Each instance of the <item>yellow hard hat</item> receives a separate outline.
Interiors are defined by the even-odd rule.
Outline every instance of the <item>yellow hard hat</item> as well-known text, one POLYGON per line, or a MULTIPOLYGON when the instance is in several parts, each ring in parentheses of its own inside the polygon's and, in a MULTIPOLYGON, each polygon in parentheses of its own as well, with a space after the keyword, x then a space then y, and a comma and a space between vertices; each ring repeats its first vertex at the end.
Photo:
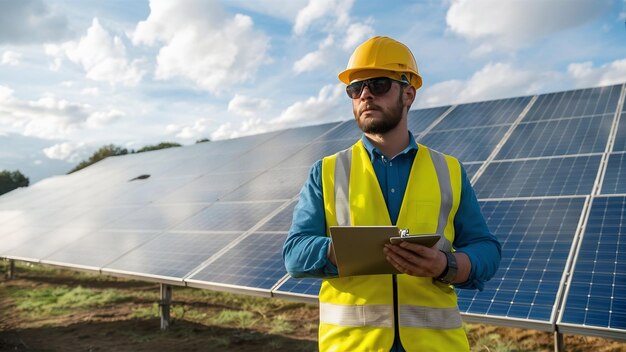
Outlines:
POLYGON ((416 62, 409 48, 405 45, 389 37, 377 36, 368 40, 357 47, 350 58, 346 69, 338 75, 339 80, 345 84, 349 84, 355 80, 360 80, 380 76, 398 79, 404 73, 412 86, 419 90, 422 84, 422 79, 418 72, 416 62))

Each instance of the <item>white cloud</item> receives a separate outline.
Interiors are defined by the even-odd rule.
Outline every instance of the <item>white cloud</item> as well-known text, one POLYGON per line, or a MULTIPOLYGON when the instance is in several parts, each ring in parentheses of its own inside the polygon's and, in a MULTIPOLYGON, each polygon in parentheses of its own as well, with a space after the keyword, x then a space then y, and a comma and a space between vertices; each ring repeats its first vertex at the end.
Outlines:
POLYGON ((43 153, 50 159, 61 160, 67 161, 73 163, 77 162, 83 158, 86 154, 85 143, 81 143, 63 142, 43 149, 43 153))
POLYGON ((87 119, 87 124, 91 127, 99 127, 109 125, 126 115, 123 112, 116 109, 112 109, 108 111, 99 111, 91 113, 87 119))
POLYGON ((611 0, 573 0, 566 3, 562 1, 528 0, 520 1, 484 0, 452 0, 446 19, 449 30, 463 37, 473 40, 486 40, 496 45, 507 48, 517 48, 546 35, 582 25, 593 20, 611 7, 611 0))
POLYGON ((414 105, 417 108, 463 103, 527 95, 537 92, 540 87, 538 82, 544 81, 542 78, 551 74, 518 69, 507 63, 489 63, 480 70, 476 72, 467 81, 457 80, 452 80, 441 82, 424 89, 414 105))
POLYGON ((341 67, 345 66, 345 53, 352 50, 366 39, 374 35, 375 31, 371 25, 373 21, 370 17, 364 21, 355 21, 350 15, 354 1, 350 0, 309 0, 308 5, 301 9, 297 16, 292 30, 296 36, 304 37, 307 32, 313 32, 311 38, 320 35, 324 35, 323 39, 317 43, 317 48, 307 53, 294 62, 292 69, 297 74, 314 71, 335 63, 342 62, 341 67))
POLYGON ((263 99, 250 97, 238 94, 236 94, 231 100, 228 105, 228 111, 241 115, 251 117, 259 114, 260 111, 268 109, 271 107, 271 101, 267 99, 263 99))
POLYGON ((360 44, 367 39, 373 36, 375 32, 371 25, 367 23, 357 23, 350 24, 347 30, 347 34, 343 43, 343 48, 346 50, 353 50, 356 46, 360 44))
POLYGON ((257 117, 253 117, 244 121, 240 124, 235 124, 231 122, 224 123, 211 133, 211 140, 234 138, 249 135, 263 133, 287 128, 319 124, 327 122, 345 120, 351 117, 351 111, 349 99, 345 95, 345 86, 342 84, 335 85, 327 85, 322 88, 317 96, 311 97, 303 101, 296 102, 288 107, 277 117, 268 121, 257 117))
POLYGON ((100 92, 98 87, 92 87, 90 88, 86 88, 82 89, 80 93, 81 95, 98 96, 100 92))
POLYGON ((122 116, 122 112, 116 110, 106 111, 98 111, 86 104, 74 103, 47 93, 38 100, 22 100, 15 97, 12 90, 8 87, 0 86, 0 127, 28 136, 33 136, 52 139, 66 136, 85 127, 99 126, 105 123, 109 123, 122 116))
POLYGON ((308 5, 300 10, 297 14, 293 30, 296 35, 301 35, 307 32, 314 22, 318 22, 318 26, 333 26, 346 27, 349 22, 349 13, 353 4, 353 0, 309 0, 308 5))
POLYGON ((157 59, 156 78, 163 80, 181 77, 191 80, 200 88, 216 94, 239 83, 248 82, 254 78, 259 67, 271 61, 266 54, 269 47, 269 39, 264 33, 255 29, 251 17, 239 14, 232 16, 224 13, 217 2, 200 0, 171 1, 167 0, 150 0, 151 11, 148 19, 138 24, 132 38, 135 45, 142 44, 153 45, 164 43, 159 52, 157 59))
POLYGON ((207 118, 200 118, 195 121, 193 125, 183 125, 171 124, 166 127, 166 132, 178 138, 191 140, 205 138, 207 135, 208 128, 212 125, 212 121, 207 118))
POLYGON ((94 18, 91 26, 87 31, 86 35, 82 36, 79 41, 71 41, 58 45, 45 45, 46 54, 53 57, 54 61, 51 65, 51 69, 56 71, 60 68, 62 60, 65 57, 74 63, 82 65, 88 79, 107 82, 114 84, 134 85, 138 84, 145 72, 141 68, 143 60, 134 60, 130 63, 127 57, 125 46, 120 37, 110 35, 100 24, 97 18, 94 18))
POLYGON ((39 43, 51 41, 56 41, 65 37, 69 34, 67 18, 63 15, 57 13, 45 3, 40 0, 21 0, 17 1, 0 1, 0 44, 26 44, 39 43))
POLYGON ((13 66, 18 65, 22 56, 21 54, 16 52, 10 51, 5 51, 2 56, 0 63, 2 65, 11 65, 13 66))
POLYGON ((308 53, 303 57, 294 63, 293 70, 298 74, 304 72, 311 71, 324 65, 328 62, 328 57, 333 54, 332 46, 334 43, 334 39, 332 35, 329 35, 326 39, 321 42, 318 47, 318 50, 308 53))
POLYGON ((574 79, 576 87, 582 87, 603 86, 624 83, 626 80, 626 59, 622 59, 594 68, 592 62, 574 63, 568 65, 568 74, 574 79))
POLYGON ((229 122, 223 124, 218 127, 211 135, 212 140, 228 139, 240 137, 250 135, 258 134, 266 132, 273 130, 270 125, 266 122, 258 118, 250 118, 250 119, 243 121, 240 125, 236 126, 229 122))
POLYGON ((345 85, 341 84, 325 85, 316 97, 311 97, 304 101, 300 101, 293 104, 286 109, 276 118, 270 121, 271 124, 277 125, 281 128, 293 127, 301 125, 314 124, 347 119, 348 117, 340 112, 344 111, 348 112, 351 111, 350 102, 345 93, 345 85))

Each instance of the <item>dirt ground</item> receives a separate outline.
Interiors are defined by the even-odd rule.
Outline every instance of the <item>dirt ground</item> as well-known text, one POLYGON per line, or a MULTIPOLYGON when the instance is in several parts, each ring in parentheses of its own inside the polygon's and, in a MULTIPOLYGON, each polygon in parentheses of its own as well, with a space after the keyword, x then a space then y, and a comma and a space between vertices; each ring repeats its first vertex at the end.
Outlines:
MULTIPOLYGON (((211 318, 219 315, 223 310, 241 309, 236 297, 226 301, 222 300, 198 299, 197 290, 175 288, 172 325, 167 331, 160 331, 160 318, 153 316, 137 317, 138 308, 150 310, 158 294, 158 285, 112 278, 92 280, 74 279, 71 272, 58 275, 34 272, 21 272, 18 277, 11 280, 0 279, 0 351, 313 351, 317 350, 317 310, 315 306, 288 302, 275 306, 252 308, 256 320, 250 324, 232 323, 217 325, 211 318), (105 290, 132 293, 136 298, 87 309, 75 309, 59 314, 26 314, 16 307, 15 299, 9 293, 17 290, 34 291, 54 287, 73 287, 78 285, 90 290, 105 290), (276 333, 276 326, 269 326, 277 319, 284 319, 288 327, 276 333)), ((553 334, 530 330, 507 328, 478 324, 469 324, 468 333, 474 351, 553 351, 553 334)), ((592 337, 565 335, 566 351, 626 352, 626 343, 592 337)))

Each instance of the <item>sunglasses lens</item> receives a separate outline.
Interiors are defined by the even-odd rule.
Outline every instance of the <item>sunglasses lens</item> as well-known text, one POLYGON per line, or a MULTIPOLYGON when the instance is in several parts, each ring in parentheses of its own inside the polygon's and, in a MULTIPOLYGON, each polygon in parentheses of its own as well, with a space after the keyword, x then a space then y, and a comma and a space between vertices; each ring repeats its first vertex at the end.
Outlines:
POLYGON ((364 85, 368 87, 370 93, 376 96, 382 95, 388 92, 392 84, 392 80, 385 77, 381 77, 362 81, 355 82, 351 84, 346 87, 346 91, 349 97, 353 99, 357 99, 361 95, 364 85))
POLYGON ((392 82, 389 78, 375 78, 377 79, 373 79, 369 82, 368 87, 370 89, 371 93, 377 96, 382 95, 386 93, 390 90, 392 82))
POLYGON ((346 87, 346 91, 349 97, 353 99, 355 99, 359 97, 361 93, 365 81, 358 81, 360 82, 355 82, 351 84, 346 87))

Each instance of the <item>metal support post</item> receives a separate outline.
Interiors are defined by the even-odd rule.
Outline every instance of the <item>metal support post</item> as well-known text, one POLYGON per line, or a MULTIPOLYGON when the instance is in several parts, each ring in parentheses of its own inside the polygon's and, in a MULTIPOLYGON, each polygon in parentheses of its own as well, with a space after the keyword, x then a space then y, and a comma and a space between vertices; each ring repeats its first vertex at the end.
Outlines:
POLYGON ((161 299, 160 304, 161 326, 161 330, 167 330, 170 325, 170 308, 172 293, 172 286, 165 284, 160 284, 160 293, 161 299))
POLYGON ((563 334, 557 331, 554 334, 554 343, 555 349, 554 347, 555 352, 563 352, 565 351, 563 334))
POLYGON ((6 278, 9 280, 13 279, 15 271, 15 265, 14 260, 10 259, 8 261, 8 265, 6 274, 6 278))

